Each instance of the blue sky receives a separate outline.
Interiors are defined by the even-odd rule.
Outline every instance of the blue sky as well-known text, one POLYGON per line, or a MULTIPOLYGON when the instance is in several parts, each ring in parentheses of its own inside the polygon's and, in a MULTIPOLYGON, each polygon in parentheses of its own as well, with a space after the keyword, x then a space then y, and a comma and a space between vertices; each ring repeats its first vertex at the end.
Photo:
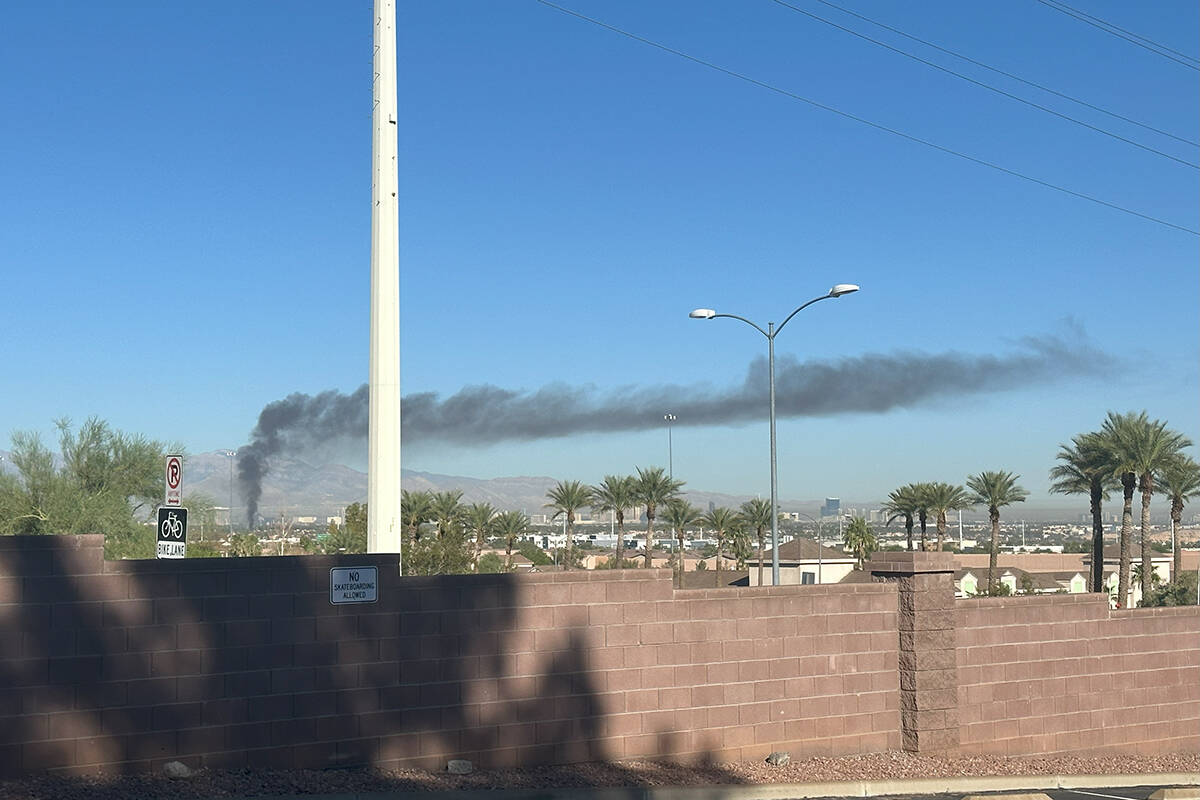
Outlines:
MULTIPOLYGON (((399 4, 402 391, 450 394, 479 383, 528 392, 556 382, 604 397, 668 384, 684 398, 737 386, 766 348, 761 336, 732 320, 689 321, 687 311, 704 305, 767 323, 840 282, 861 283, 861 293, 805 309, 777 339, 777 353, 803 362, 895 353, 1011 357, 1023 338, 1056 335, 1099 351, 1096 375, 1040 373, 1003 390, 949 394, 909 408, 780 419, 780 496, 871 501, 908 480, 955 480, 983 469, 1013 469, 1040 500, 1058 443, 1098 426, 1107 410, 1144 410, 1200 441, 1200 238, 949 156, 688 61, 529 0, 458 2, 399 4)), ((0 252, 5 290, 0 419, 8 430, 52 431, 52 418, 99 415, 119 427, 205 451, 245 444, 262 407, 293 392, 354 391, 367 377, 371 43, 371 3, 14 2, 0 31, 0 150, 4 155, 0 252)), ((1000 97, 835 30, 773 2, 563 2, 574 10, 737 73, 989 162, 1194 230, 1198 225, 1197 170, 1000 97)), ((852 11, 1192 141, 1198 140, 1197 73, 1030 0, 971 3, 844 0, 852 11)), ((483 446, 406 442, 404 467, 478 477, 529 474, 588 480, 667 460, 666 429, 591 434, 483 446)), ((674 472, 698 490, 768 492, 766 408, 761 423, 674 427, 674 472)), ((809 0, 792 4, 1194 164, 1196 149, 953 60, 809 0)), ((1078 0, 1077 8, 1196 57, 1199 7, 1183 0, 1141 4, 1078 0)), ((905 376, 914 384, 958 382, 954 371, 905 376)), ((365 443, 340 448, 345 462, 363 467, 365 443)))

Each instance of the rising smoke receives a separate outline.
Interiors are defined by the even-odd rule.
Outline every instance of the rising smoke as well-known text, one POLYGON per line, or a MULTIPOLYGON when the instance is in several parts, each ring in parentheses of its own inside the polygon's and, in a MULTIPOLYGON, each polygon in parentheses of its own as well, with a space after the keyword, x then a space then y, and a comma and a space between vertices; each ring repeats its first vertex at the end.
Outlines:
MULTIPOLYGON (((402 434, 406 445, 436 442, 481 445, 565 436, 570 434, 638 431, 660 426, 663 409, 669 408, 679 416, 678 425, 701 426, 747 423, 763 419, 768 393, 767 361, 761 357, 751 362, 741 384, 728 389, 672 385, 622 389, 607 393, 555 384, 530 392, 510 390, 488 385, 470 386, 443 400, 435 393, 415 393, 402 398, 402 434)), ((953 397, 1048 383, 1061 379, 1099 373, 1112 360, 1090 344, 1080 330, 1070 330, 1071 340, 1055 336, 1023 338, 1016 352, 1002 356, 904 352, 802 362, 785 356, 776 363, 776 407, 780 417, 823 416, 846 413, 881 413, 953 397)), ((362 442, 367 436, 368 388, 365 384, 348 396, 332 390, 312 396, 296 393, 264 407, 247 445, 238 451, 239 484, 252 522, 272 456, 310 452, 335 440, 362 442)))

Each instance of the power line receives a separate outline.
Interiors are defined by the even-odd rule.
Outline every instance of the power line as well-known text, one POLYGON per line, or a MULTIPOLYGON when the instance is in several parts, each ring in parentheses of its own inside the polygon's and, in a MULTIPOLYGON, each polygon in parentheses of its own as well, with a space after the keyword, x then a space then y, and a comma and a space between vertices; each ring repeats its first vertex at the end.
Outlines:
POLYGON ((1111 111, 1073 96, 982 62, 965 55, 860 14, 852 10, 825 0, 814 0, 819 3, 903 37, 997 74, 1086 107, 1092 110, 1195 147, 1200 147, 1200 142, 1185 138, 1111 111))
POLYGON ((1053 190, 1193 235, 1200 236, 1200 230, 1192 229, 1097 198, 1008 168, 949 148, 884 125, 863 118, 699 58, 585 15, 547 0, 535 0, 539 3, 555 10, 726 75, 876 129, 974 163, 1053 190))
POLYGON ((1074 18, 1149 51, 1194 70, 1200 71, 1200 67, 1193 63, 1194 58, 1127 31, 1062 3, 1058 3, 1051 0, 1036 0, 1041 4, 1074 18))
POLYGON ((1178 157, 1062 113, 943 66, 843 26, 798 7, 784 0, 773 0, 776 4, 915 61, 1036 109, 1146 151, 1195 169, 1200 170, 1200 165, 1178 157))

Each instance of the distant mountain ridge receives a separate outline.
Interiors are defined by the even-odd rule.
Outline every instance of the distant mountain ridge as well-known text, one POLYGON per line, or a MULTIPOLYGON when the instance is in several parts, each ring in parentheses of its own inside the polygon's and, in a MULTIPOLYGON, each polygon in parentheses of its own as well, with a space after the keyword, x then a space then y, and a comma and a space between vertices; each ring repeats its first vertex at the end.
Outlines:
MULTIPOLYGON (((367 474, 343 465, 314 466, 298 459, 276 458, 271 461, 270 470, 264 479, 259 507, 263 517, 277 517, 281 512, 289 516, 337 516, 348 504, 366 501, 367 474)), ((408 491, 431 491, 462 490, 465 503, 489 503, 501 510, 519 510, 529 514, 543 513, 547 491, 557 483, 557 479, 549 476, 521 476, 484 479, 403 469, 401 486, 408 491)), ((229 506, 230 476, 230 459, 219 452, 186 455, 184 471, 184 493, 203 493, 218 506, 229 506)), ((715 506, 736 507, 752 497, 711 492, 685 491, 686 500, 706 511, 710 502, 715 506)), ((235 463, 233 478, 233 515, 244 514, 244 505, 238 493, 235 463)), ((810 506, 816 508, 816 501, 805 504, 781 503, 785 508, 810 506)))
MULTIPOLYGON (((298 459, 275 458, 263 483, 260 511, 265 518, 278 517, 281 512, 289 516, 337 516, 351 503, 365 501, 367 481, 365 473, 340 464, 313 465, 298 459)), ((501 510, 519 510, 529 514, 543 513, 547 492, 558 480, 547 476, 524 476, 484 479, 405 469, 402 473, 402 488, 412 491, 462 489, 464 503, 489 503, 501 510)), ((200 493, 207 496, 215 506, 230 506, 231 459, 218 451, 185 455, 184 494, 200 493)), ((1074 519, 1087 510, 1086 501, 1081 505, 1062 504, 1044 500, 1030 503, 1016 514, 1019 519, 1074 519)), ((756 495, 740 495, 690 490, 685 487, 685 498, 704 512, 712 505, 736 508, 756 495)), ((816 516, 821 500, 795 501, 782 499, 779 504, 784 511, 799 511, 816 516)), ((234 462, 232 477, 234 519, 244 518, 245 507, 237 488, 236 466, 234 462)), ((10 452, 0 449, 0 473, 16 474, 10 452)), ((866 502, 842 498, 842 508, 879 508, 879 501, 866 502)), ((984 518, 985 513, 977 509, 964 517, 971 519, 984 518)))

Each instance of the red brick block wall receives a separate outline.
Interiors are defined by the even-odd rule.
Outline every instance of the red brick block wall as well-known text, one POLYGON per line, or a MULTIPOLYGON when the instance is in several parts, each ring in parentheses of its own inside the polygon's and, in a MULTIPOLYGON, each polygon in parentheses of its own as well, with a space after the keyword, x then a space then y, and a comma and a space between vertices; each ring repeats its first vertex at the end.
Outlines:
POLYGON ((1110 611, 1104 595, 1088 594, 962 600, 957 603, 957 647, 960 744, 965 752, 1016 755, 1093 752, 1195 752, 1200 750, 1200 608, 1192 607, 1110 611))
POLYGON ((484 765, 653 757, 730 759, 759 758, 778 748, 800 755, 871 752, 899 748, 896 590, 890 585, 833 586, 674 591, 667 571, 399 578, 392 558, 367 556, 104 562, 100 536, 0 538, 0 775, 52 770, 140 772, 177 758, 193 766, 310 767, 345 764, 442 766, 447 758, 463 757, 484 765), (331 566, 378 566, 380 602, 334 607, 328 597, 331 566))

